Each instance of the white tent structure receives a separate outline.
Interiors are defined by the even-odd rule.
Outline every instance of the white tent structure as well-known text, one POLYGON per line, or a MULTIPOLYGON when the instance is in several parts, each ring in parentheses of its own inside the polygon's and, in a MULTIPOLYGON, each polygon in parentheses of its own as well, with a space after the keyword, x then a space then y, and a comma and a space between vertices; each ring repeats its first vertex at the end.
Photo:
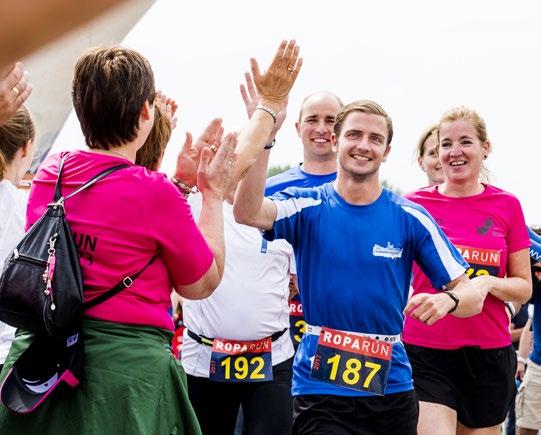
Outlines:
POLYGON ((26 104, 34 116, 39 131, 38 148, 31 170, 35 171, 42 160, 48 153, 72 109, 70 88, 75 62, 82 51, 91 46, 119 44, 138 21, 147 11, 151 7, 155 0, 140 0, 125 3, 87 25, 82 27, 47 46, 24 60, 26 68, 30 71, 34 91, 26 104))

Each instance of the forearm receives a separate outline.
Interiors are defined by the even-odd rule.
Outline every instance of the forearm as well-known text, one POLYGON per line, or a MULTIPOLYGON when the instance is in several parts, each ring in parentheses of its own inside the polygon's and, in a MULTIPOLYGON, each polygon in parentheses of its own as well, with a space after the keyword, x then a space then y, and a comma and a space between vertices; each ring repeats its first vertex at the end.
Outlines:
POLYGON ((269 200, 264 197, 264 193, 266 180, 266 172, 270 153, 267 149, 256 161, 247 172, 245 177, 238 185, 235 197, 234 206, 234 215, 237 222, 264 230, 272 228, 276 214, 276 210, 274 204, 269 200), (269 210, 275 212, 269 214, 269 210))
POLYGON ((531 325, 531 320, 528 320, 522 331, 519 342, 518 355, 519 356, 527 360, 531 352, 532 340, 532 333, 530 329, 531 325))
POLYGON ((212 267, 216 267, 217 277, 218 281, 214 287, 218 285, 223 275, 224 270, 225 256, 224 230, 223 215, 223 203, 221 199, 203 195, 201 212, 199 217, 198 226, 214 256, 215 263, 212 267))
POLYGON ((449 284, 447 287, 459 300, 456 310, 451 313, 453 316, 460 317, 470 317, 481 312, 486 294, 482 289, 473 286, 470 280, 464 275, 449 284))
POLYGON ((525 303, 531 298, 531 282, 521 277, 500 278, 491 276, 486 278, 488 280, 489 292, 491 294, 495 297, 503 301, 515 301, 521 303, 525 303))
POLYGON ((511 331, 511 340, 513 343, 519 340, 522 334, 524 328, 516 328, 512 327, 510 333, 511 331))
MULTIPOLYGON (((240 179, 242 179, 246 172, 256 161, 263 152, 265 147, 272 139, 276 132, 274 129, 275 125, 273 117, 268 113, 263 110, 255 110, 247 125, 241 132, 238 138, 237 152, 238 156, 231 184, 236 185, 240 179)), ((276 112, 280 108, 275 104, 271 106, 263 101, 262 105, 267 106, 276 112)))

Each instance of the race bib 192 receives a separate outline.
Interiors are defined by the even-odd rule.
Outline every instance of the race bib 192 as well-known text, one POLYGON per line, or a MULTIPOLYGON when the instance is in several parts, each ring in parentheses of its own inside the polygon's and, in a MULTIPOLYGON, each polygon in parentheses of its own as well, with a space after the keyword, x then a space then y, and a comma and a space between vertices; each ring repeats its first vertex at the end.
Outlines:
POLYGON ((328 328, 322 328, 319 338, 310 376, 314 379, 357 390, 369 392, 379 395, 384 395, 392 354, 392 344, 366 337, 328 328))
POLYGON ((270 381, 273 379, 272 366, 272 356, 271 352, 272 342, 270 336, 264 339, 253 341, 238 341, 223 339, 214 339, 209 370, 209 378, 212 381, 225 382, 259 382, 270 381))

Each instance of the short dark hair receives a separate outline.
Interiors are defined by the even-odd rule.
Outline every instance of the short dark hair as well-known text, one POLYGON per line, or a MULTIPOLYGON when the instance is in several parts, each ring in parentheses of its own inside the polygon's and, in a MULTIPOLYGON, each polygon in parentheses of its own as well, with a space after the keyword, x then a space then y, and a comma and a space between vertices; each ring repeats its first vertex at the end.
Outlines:
POLYGON ((336 136, 339 136, 341 131, 342 125, 348 115, 353 112, 359 112, 383 116, 386 120, 388 132, 387 141, 387 145, 390 145, 393 135, 393 127, 391 118, 380 105, 370 100, 358 100, 343 107, 339 113, 337 114, 334 126, 334 132, 336 136))
POLYGON ((136 138, 139 125, 139 117, 141 109, 146 100, 152 105, 155 96, 154 77, 150 64, 143 56, 136 51, 120 47, 111 48, 94 48, 83 54, 77 61, 72 86, 72 97, 75 111, 80 122, 86 143, 91 148, 104 149, 119 146, 136 138))

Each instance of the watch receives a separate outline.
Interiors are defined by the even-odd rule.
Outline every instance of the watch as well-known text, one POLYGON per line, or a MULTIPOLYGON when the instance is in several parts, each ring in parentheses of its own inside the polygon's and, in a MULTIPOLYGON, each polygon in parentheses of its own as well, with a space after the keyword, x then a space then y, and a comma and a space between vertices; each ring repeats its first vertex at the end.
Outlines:
POLYGON ((276 142, 276 139, 273 139, 272 142, 269 143, 265 145, 264 149, 272 149, 274 146, 276 142))

